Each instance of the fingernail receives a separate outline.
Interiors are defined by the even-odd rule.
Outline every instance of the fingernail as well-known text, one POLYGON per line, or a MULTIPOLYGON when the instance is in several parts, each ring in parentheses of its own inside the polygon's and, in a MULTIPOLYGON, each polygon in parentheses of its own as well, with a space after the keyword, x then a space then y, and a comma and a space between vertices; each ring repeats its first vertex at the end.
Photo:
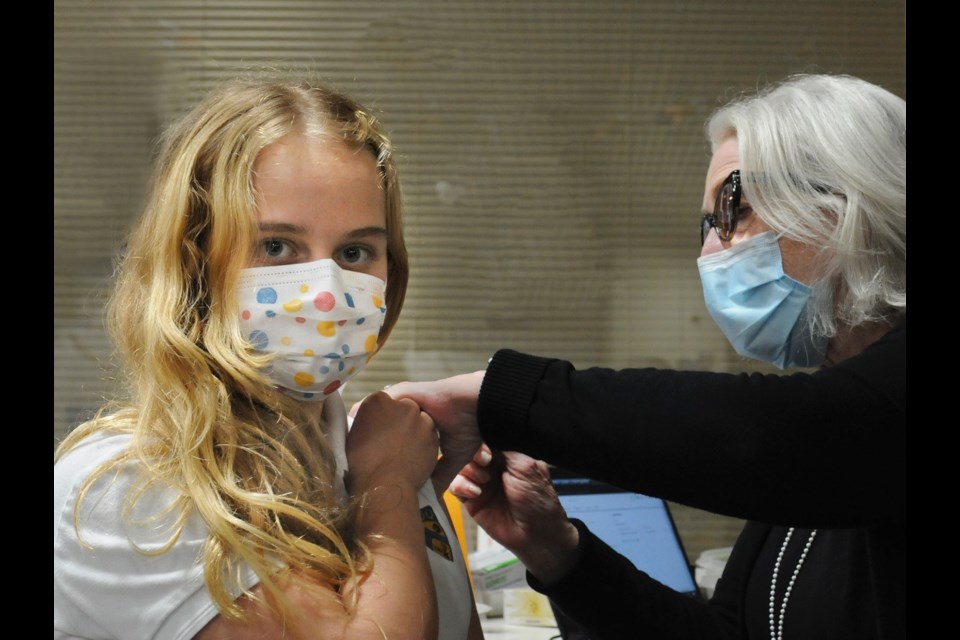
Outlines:
POLYGON ((473 483, 468 481, 464 481, 463 486, 464 491, 469 494, 473 497, 477 497, 481 495, 482 491, 480 487, 473 483))
POLYGON ((492 459, 492 456, 490 452, 484 449, 479 452, 478 457, 478 461, 480 465, 486 465, 490 463, 492 459))

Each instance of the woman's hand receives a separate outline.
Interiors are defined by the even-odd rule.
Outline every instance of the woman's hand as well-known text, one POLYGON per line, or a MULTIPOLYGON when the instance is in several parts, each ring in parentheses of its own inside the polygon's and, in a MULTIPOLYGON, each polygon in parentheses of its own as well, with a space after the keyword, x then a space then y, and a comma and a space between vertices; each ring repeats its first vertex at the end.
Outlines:
POLYGON ((579 532, 569 520, 552 486, 548 468, 545 463, 516 452, 505 452, 493 454, 485 444, 451 483, 450 491, 461 499, 469 514, 492 538, 517 555, 530 572, 546 585, 556 582, 572 569, 576 561, 579 532))
POLYGON ((485 371, 477 371, 430 382, 402 382, 389 387, 384 391, 394 398, 409 398, 418 404, 435 422, 440 432, 440 446, 442 457, 435 467, 434 481, 437 486, 447 487, 460 470, 469 462, 480 446, 482 441, 477 421, 477 402, 485 371))

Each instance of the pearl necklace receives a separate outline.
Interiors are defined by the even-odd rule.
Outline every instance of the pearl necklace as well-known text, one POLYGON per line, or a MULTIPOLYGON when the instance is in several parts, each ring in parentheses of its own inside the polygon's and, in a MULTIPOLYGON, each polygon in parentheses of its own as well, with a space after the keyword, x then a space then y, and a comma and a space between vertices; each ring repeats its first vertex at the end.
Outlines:
POLYGON ((771 640, 783 640, 783 625, 789 597, 800 570, 817 534, 817 530, 812 530, 804 547, 791 577, 786 587, 780 607, 779 616, 777 615, 775 597, 777 581, 782 560, 795 528, 791 527, 788 531, 779 552, 774 566, 770 590, 769 613, 769 619, 771 635, 771 640))

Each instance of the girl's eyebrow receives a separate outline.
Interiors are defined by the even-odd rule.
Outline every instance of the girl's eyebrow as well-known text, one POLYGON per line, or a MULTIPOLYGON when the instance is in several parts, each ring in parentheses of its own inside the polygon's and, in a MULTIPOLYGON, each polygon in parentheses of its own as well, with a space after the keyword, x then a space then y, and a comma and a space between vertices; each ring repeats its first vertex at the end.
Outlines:
POLYGON ((353 230, 347 234, 347 237, 356 238, 375 236, 380 236, 387 237, 387 232, 386 228, 377 226, 370 226, 353 230))
POLYGON ((306 230, 303 226, 286 223, 259 223, 258 227, 260 231, 269 232, 280 232, 298 234, 302 234, 306 232, 306 230))
MULTIPOLYGON (((294 234, 303 234, 307 233, 306 228, 301 225, 279 222, 268 222, 266 223, 259 223, 258 227, 261 232, 274 232, 294 234)), ((387 231, 385 227, 375 226, 369 226, 352 230, 346 234, 348 238, 364 238, 374 236, 387 236, 387 231)))

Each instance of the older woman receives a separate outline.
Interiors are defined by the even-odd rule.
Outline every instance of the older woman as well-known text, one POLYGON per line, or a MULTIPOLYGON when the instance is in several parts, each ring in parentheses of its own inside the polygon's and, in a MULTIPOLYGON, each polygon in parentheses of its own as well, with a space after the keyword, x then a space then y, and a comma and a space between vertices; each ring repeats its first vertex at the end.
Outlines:
POLYGON ((391 396, 415 398, 442 428, 445 465, 451 468, 474 456, 452 485, 478 523, 525 562, 531 586, 547 594, 594 638, 646 637, 709 638, 888 638, 905 636, 906 196, 906 101, 852 76, 801 76, 719 109, 707 126, 714 153, 707 173, 699 266, 707 307, 738 353, 781 366, 818 369, 789 375, 733 374, 655 370, 575 370, 569 363, 503 350, 492 357, 487 370, 432 383, 406 383, 390 388, 391 396), (748 520, 709 604, 681 596, 641 573, 576 521, 569 521, 549 488, 546 465, 515 450, 644 493, 748 520))

